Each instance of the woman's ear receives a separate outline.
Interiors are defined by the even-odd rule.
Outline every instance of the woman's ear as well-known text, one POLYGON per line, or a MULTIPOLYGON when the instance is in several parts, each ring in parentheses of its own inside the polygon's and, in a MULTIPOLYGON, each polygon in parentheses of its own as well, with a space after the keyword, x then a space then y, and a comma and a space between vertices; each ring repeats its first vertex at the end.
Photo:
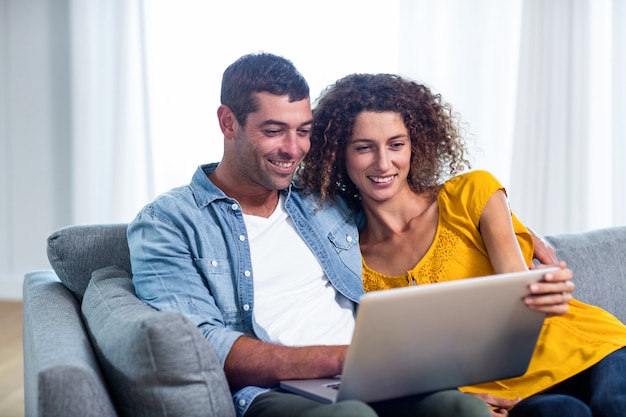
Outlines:
POLYGON ((234 138, 238 124, 235 116, 231 109, 227 106, 222 104, 218 107, 217 114, 220 128, 223 133, 225 139, 230 139, 234 138))

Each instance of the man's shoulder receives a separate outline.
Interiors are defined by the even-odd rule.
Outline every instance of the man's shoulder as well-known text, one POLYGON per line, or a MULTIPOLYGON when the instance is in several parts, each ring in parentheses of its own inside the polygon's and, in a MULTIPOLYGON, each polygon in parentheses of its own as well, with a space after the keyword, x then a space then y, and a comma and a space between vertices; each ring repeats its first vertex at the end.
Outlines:
POLYGON ((146 206, 146 209, 152 208, 154 210, 164 211, 168 212, 172 211, 194 209, 200 209, 208 204, 212 201, 217 198, 223 197, 223 194, 211 182, 208 177, 218 163, 199 166, 194 173, 189 184, 182 185, 171 189, 157 196, 151 203, 146 206))
POLYGON ((188 212, 197 208, 190 185, 185 185, 174 188, 159 195, 141 209, 138 216, 134 221, 136 221, 147 216, 164 220, 170 219, 180 218, 182 212, 188 212))
POLYGON ((292 186, 291 191, 287 190, 288 195, 288 199, 296 202, 300 205, 312 211, 317 214, 319 213, 323 215, 344 217, 353 215, 353 211, 349 208, 345 199, 338 197, 326 200, 322 205, 320 197, 317 193, 304 192, 300 187, 292 186))

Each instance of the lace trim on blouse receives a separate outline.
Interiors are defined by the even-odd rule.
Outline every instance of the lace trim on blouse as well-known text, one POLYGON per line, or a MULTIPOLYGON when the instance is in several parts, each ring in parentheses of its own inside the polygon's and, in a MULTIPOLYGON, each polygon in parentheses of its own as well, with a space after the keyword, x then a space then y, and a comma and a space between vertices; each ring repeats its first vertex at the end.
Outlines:
POLYGON ((416 285, 420 285, 444 281, 447 275, 446 270, 455 249, 461 238, 449 229, 443 229, 438 231, 435 241, 427 253, 412 270, 408 271, 405 275, 395 276, 389 276, 373 270, 367 266, 365 259, 362 259, 363 269, 363 280, 365 292, 416 285))

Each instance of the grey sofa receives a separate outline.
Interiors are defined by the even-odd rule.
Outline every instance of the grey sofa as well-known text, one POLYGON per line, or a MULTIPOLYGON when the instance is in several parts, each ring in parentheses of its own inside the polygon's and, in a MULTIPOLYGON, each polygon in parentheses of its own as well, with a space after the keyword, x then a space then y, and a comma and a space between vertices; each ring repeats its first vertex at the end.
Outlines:
MULTIPOLYGON (((234 410, 227 383, 219 362, 196 328, 182 315, 170 312, 157 312, 135 297, 130 276, 130 266, 125 224, 69 226, 54 233, 48 238, 48 256, 53 270, 32 271, 25 275, 23 291, 24 311, 25 416, 98 416, 234 416, 234 410)), ((575 273, 576 297, 583 301, 600 305, 626 322, 626 226, 580 233, 545 237, 575 273)))

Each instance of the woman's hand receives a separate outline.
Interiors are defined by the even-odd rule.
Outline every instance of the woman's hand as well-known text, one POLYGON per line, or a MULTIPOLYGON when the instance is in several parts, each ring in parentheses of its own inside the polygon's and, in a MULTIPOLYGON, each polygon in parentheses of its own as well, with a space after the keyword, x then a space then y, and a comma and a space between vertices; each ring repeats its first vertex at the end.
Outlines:
POLYGON ((568 269, 565 262, 558 262, 559 270, 555 272, 546 273, 542 281, 534 283, 529 286, 530 295, 523 299, 528 308, 551 315, 564 315, 569 309, 568 303, 573 298, 571 294, 575 287, 572 281, 573 275, 572 271, 568 269))
POLYGON ((497 397, 490 394, 481 394, 468 392, 467 394, 469 394, 479 398, 482 400, 490 407, 492 416, 497 417, 508 416, 508 410, 510 409, 520 401, 520 399, 514 400, 509 400, 497 397))
POLYGON ((527 227, 532 237, 534 246, 534 256, 541 264, 546 265, 558 265, 558 260, 556 254, 553 248, 543 239, 539 236, 531 229, 527 227))

